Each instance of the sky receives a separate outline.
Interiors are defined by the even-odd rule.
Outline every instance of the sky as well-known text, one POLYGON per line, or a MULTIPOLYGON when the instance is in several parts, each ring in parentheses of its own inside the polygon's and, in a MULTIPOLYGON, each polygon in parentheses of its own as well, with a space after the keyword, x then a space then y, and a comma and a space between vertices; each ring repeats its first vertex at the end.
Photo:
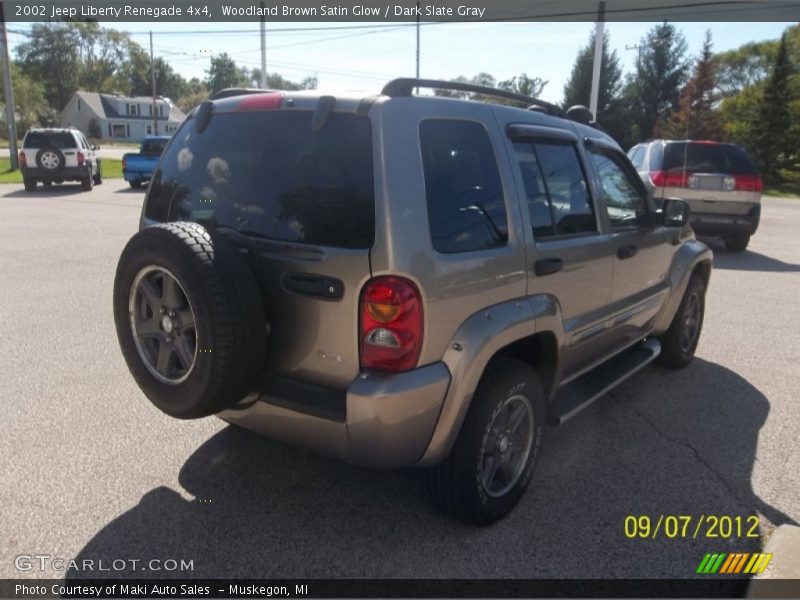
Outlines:
MULTIPOLYGON (((561 102, 564 87, 579 49, 586 44, 595 24, 579 22, 558 23, 550 22, 508 23, 422 23, 420 30, 420 77, 450 79, 462 75, 470 77, 480 72, 490 73, 499 81, 522 73, 548 81, 541 96, 546 101, 561 102)), ((276 73, 297 82, 311 75, 318 77, 320 90, 336 93, 350 92, 377 93, 385 82, 396 77, 415 75, 416 65, 416 29, 413 23, 375 24, 305 23, 267 23, 267 71, 276 73), (354 26, 359 29, 335 29, 354 26)), ((153 23, 104 23, 103 26, 127 31, 146 49, 149 44, 149 30, 154 32, 154 54, 163 58, 185 77, 204 78, 212 56, 226 51, 241 66, 251 68, 260 67, 259 23, 220 23, 205 26, 198 23, 157 22, 153 23)), ((707 23, 676 22, 686 38, 690 55, 696 56, 701 48, 705 30, 711 30, 715 51, 719 52, 738 47, 746 42, 776 39, 790 23, 750 22, 707 23)), ((635 46, 655 23, 609 22, 605 26, 610 35, 611 48, 616 51, 625 72, 631 71, 636 58, 635 46)), ((11 51, 26 38, 17 33, 8 33, 11 51)), ((9 24, 9 30, 26 30, 30 23, 9 24)))

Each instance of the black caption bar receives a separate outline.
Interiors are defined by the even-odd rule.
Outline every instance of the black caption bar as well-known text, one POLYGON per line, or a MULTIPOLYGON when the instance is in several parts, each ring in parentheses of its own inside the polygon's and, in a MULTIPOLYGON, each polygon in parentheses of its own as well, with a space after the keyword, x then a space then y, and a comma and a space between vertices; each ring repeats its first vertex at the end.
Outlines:
MULTIPOLYGON (((355 22, 406 22, 420 20, 430 22, 538 21, 593 21, 597 19, 598 0, 561 0, 557 2, 543 2, 539 0, 399 0, 329 0, 197 0, 155 1, 141 0, 83 0, 15 1, 3 0, 6 20, 19 22, 65 20, 75 21, 90 20, 104 22, 172 21, 217 23, 222 22, 272 21, 355 22)), ((618 0, 607 5, 605 12, 606 21, 703 21, 708 22, 731 21, 795 21, 800 4, 797 0, 618 0)))
MULTIPOLYGON (((110 580, 92 579, 38 580, 32 579, 0 580, 0 597, 17 599, 54 598, 342 598, 562 598, 570 597, 621 598, 723 598, 742 597, 747 591, 749 579, 740 577, 681 580, 607 580, 542 579, 470 580, 419 579, 413 580, 355 580, 351 579, 271 580, 188 579, 180 580, 110 580)), ((796 598, 800 589, 800 580, 759 580, 759 597, 782 598, 796 598)))

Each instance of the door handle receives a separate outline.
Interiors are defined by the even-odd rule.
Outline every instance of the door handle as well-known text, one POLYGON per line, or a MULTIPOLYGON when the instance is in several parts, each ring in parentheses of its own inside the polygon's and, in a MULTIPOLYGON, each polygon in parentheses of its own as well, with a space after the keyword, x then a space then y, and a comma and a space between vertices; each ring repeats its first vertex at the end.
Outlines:
POLYGON ((638 250, 637 246, 633 245, 620 246, 617 251, 617 255, 619 259, 627 259, 632 257, 637 254, 638 250))
POLYGON ((538 276, 553 274, 562 270, 564 266, 563 260, 559 258, 547 258, 545 259, 541 259, 534 262, 534 273, 538 276))

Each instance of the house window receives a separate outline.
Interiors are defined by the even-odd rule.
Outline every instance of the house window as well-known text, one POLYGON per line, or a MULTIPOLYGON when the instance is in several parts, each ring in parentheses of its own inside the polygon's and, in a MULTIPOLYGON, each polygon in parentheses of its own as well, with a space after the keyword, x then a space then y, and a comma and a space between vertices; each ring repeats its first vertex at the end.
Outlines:
POLYGON ((146 127, 146 131, 147 135, 151 135, 152 131, 152 129, 151 125, 147 125, 146 127))
POLYGON ((126 125, 118 124, 110 125, 109 124, 110 132, 111 137, 127 137, 126 131, 127 131, 126 125))
POLYGON ((127 114, 133 116, 137 116, 140 114, 139 105, 137 104, 129 104, 128 103, 127 108, 128 109, 127 114))

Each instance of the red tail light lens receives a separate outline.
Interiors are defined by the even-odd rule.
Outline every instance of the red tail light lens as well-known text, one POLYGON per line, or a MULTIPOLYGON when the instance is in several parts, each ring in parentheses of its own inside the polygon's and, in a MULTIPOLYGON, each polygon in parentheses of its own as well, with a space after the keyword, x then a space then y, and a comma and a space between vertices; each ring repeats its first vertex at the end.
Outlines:
POLYGON ((78 150, 77 155, 77 162, 78 166, 82 166, 84 164, 85 158, 84 154, 78 150))
POLYGON ((26 157, 23 151, 20 151, 18 157, 20 166, 27 166, 27 165, 26 157))
POLYGON ((417 364, 422 346, 423 332, 423 311, 420 293, 415 285, 406 279, 390 276, 383 276, 371 280, 362 291, 360 305, 360 360, 362 368, 393 372, 399 372, 414 368, 417 364))
POLYGON ((734 189, 740 191, 747 191, 758 192, 762 191, 763 185, 761 177, 757 175, 733 175, 734 181, 734 189))
POLYGON ((688 187, 688 182, 693 173, 688 171, 686 172, 676 172, 672 173, 661 171, 651 171, 649 175, 652 184, 657 187, 688 187))

